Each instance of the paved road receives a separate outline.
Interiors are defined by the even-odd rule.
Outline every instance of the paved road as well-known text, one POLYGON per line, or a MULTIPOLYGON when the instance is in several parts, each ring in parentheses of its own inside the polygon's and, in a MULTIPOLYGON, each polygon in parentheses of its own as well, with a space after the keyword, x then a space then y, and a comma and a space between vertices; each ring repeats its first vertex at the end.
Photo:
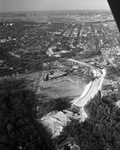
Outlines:
POLYGON ((91 86, 90 87, 83 98, 78 98, 80 99, 76 101, 72 104, 80 107, 84 107, 90 99, 94 97, 100 89, 103 81, 103 77, 105 76, 100 76, 102 77, 97 78, 93 81, 91 86))
POLYGON ((94 67, 84 62, 81 62, 77 60, 71 59, 67 59, 67 60, 72 62, 75 63, 85 66, 92 68, 90 69, 96 69, 94 67))
POLYGON ((97 93, 100 89, 101 89, 102 85, 106 72, 106 71, 105 69, 99 70, 96 69, 92 66, 83 62, 80 62, 76 60, 70 59, 67 60, 83 65, 84 65, 91 68, 93 70, 95 77, 94 75, 94 80, 89 83, 84 90, 82 95, 81 96, 77 98, 72 101, 72 107, 76 106, 79 107, 84 107, 90 99, 92 99, 97 93))

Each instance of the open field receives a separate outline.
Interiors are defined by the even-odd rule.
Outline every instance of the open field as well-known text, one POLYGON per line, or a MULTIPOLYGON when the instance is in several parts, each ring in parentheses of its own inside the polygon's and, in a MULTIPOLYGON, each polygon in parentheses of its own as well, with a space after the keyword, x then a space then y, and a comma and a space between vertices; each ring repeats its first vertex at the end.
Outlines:
POLYGON ((40 85, 39 94, 41 94, 49 96, 51 98, 69 97, 75 97, 80 95, 83 91, 86 84, 82 81, 76 76, 69 76, 65 77, 61 77, 56 79, 54 79, 47 81, 41 81, 40 85))

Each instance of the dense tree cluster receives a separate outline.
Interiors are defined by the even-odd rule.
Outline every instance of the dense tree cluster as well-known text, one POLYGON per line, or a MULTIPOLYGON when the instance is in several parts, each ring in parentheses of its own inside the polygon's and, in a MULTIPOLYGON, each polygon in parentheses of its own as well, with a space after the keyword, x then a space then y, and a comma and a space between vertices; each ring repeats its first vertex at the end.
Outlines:
POLYGON ((107 69, 107 73, 109 77, 114 76, 120 76, 120 68, 117 67, 117 68, 113 66, 108 66, 107 69))
POLYGON ((37 103, 37 99, 35 93, 25 88, 25 81, 17 80, 10 81, 6 80, 7 81, 1 81, 0 86, 0 149, 3 150, 40 150, 53 149, 51 140, 50 139, 42 125, 38 124, 35 120, 36 115, 35 110, 36 105, 37 103))
POLYGON ((87 58, 91 58, 96 56, 100 56, 101 55, 101 51, 99 50, 93 50, 91 51, 86 51, 84 55, 83 54, 83 59, 84 57, 87 58))
POLYGON ((88 115, 88 119, 84 122, 83 123, 79 123, 78 121, 71 122, 71 124, 66 127, 63 133, 63 137, 67 135, 74 137, 75 140, 79 145, 81 149, 82 150, 107 150, 105 149, 114 150, 119 150, 120 148, 120 109, 119 109, 115 106, 113 102, 116 102, 116 98, 113 94, 112 96, 100 98, 100 96, 96 96, 86 107, 86 111, 88 115))
POLYGON ((60 111, 67 109, 65 108, 70 108, 71 104, 70 103, 70 98, 64 98, 50 99, 46 101, 44 99, 46 98, 43 97, 43 101, 38 101, 38 105, 37 103, 38 107, 39 105, 38 116, 36 117, 40 118, 45 115, 52 111, 57 111, 55 110, 60 111))

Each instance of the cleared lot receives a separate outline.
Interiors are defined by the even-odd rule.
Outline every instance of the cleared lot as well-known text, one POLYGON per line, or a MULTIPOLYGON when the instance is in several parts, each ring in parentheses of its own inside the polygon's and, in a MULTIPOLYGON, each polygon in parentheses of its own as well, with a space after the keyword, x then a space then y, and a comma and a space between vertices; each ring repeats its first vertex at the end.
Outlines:
POLYGON ((52 98, 67 97, 75 97, 80 96, 80 95, 83 91, 86 84, 86 83, 81 80, 76 76, 64 76, 66 77, 62 77, 55 79, 54 79, 47 81, 41 81, 40 85, 39 94, 47 95, 47 96, 52 98))

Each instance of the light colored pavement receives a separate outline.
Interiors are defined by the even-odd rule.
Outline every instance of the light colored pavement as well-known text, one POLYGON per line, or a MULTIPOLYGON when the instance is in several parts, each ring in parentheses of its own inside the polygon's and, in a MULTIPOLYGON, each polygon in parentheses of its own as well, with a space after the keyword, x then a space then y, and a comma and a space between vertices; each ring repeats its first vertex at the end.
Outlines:
POLYGON ((78 106, 82 107, 80 106, 84 107, 88 101, 94 97, 100 89, 101 89, 102 85, 106 72, 106 70, 104 69, 100 70, 96 69, 92 66, 83 62, 80 62, 76 60, 72 59, 68 59, 68 61, 69 61, 82 65, 89 67, 90 67, 94 75, 94 80, 89 83, 85 88, 81 96, 73 100, 72 103, 74 105, 78 106))
POLYGON ((71 59, 67 59, 67 60, 72 62, 75 63, 85 66, 92 68, 90 69, 96 69, 94 67, 84 62, 81 62, 77 60, 71 59))
POLYGON ((74 101, 73 104, 73 105, 81 107, 84 107, 90 99, 92 99, 102 87, 102 84, 106 73, 105 69, 102 69, 101 73, 101 77, 100 74, 98 78, 97 76, 89 87, 85 89, 83 93, 85 93, 84 96, 81 97, 81 96, 74 101))

